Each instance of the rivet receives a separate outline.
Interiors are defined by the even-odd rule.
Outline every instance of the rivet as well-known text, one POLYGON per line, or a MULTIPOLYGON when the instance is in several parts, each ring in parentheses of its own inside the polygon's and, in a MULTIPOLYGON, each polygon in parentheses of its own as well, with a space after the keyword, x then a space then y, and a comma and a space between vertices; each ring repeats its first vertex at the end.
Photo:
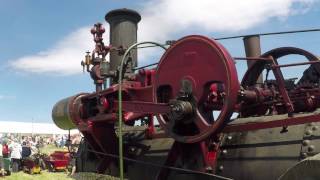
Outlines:
POLYGON ((318 128, 318 126, 313 126, 312 129, 314 131, 316 131, 318 128))
POLYGON ((206 171, 207 173, 211 173, 213 170, 211 166, 207 166, 209 167, 206 167, 206 171))
POLYGON ((223 155, 226 155, 227 154, 227 150, 224 149, 222 152, 223 155))
POLYGON ((220 167, 219 165, 219 169, 218 167, 219 171, 223 171, 224 167, 221 165, 220 167))
POLYGON ((301 154, 303 158, 304 158, 308 157, 307 152, 306 154, 305 152, 301 154))
POLYGON ((303 140, 302 145, 305 146, 309 145, 310 141, 311 140, 303 140))
POLYGON ((229 140, 232 140, 232 136, 227 136, 228 141, 229 140))
POLYGON ((314 151, 315 147, 314 145, 310 145, 308 148, 308 152, 310 152, 314 151))
POLYGON ((304 133, 308 136, 312 134, 312 131, 310 130, 308 130, 304 133))

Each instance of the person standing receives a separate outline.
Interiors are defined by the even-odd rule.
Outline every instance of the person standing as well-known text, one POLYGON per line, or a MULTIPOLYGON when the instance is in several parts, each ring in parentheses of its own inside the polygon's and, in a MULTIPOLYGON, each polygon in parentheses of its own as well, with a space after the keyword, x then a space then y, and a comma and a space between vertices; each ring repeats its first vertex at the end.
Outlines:
POLYGON ((26 142, 23 142, 22 145, 22 154, 21 152, 22 158, 28 158, 31 154, 31 149, 29 145, 28 146, 26 142))
POLYGON ((10 151, 11 149, 11 158, 12 168, 12 172, 18 172, 20 170, 21 158, 22 148, 20 144, 15 141, 13 141, 9 146, 10 151))
POLYGON ((9 158, 10 154, 10 151, 8 146, 8 142, 4 140, 2 142, 2 152, 3 158, 9 158))
POLYGON ((2 149, 3 151, 2 140, 0 143, 0 175, 3 176, 5 175, 4 164, 3 154, 2 149))

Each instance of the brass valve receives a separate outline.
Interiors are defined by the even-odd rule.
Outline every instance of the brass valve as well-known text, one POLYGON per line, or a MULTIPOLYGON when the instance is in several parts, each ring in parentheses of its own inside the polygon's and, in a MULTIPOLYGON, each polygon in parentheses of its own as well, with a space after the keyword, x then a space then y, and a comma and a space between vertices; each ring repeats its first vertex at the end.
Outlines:
POLYGON ((89 73, 90 70, 89 70, 91 63, 92 65, 92 56, 91 58, 90 53, 91 52, 87 51, 85 56, 85 60, 83 61, 81 61, 81 65, 83 68, 83 73, 85 71, 85 67, 89 73))

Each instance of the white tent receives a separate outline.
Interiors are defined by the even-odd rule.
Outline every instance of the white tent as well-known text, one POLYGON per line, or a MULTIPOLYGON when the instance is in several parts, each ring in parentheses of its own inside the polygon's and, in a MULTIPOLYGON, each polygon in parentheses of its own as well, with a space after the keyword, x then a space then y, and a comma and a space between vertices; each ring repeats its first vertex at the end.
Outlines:
MULTIPOLYGON (((0 133, 13 133, 32 134, 68 134, 68 132, 67 130, 63 130, 57 127, 55 124, 51 123, 39 123, 25 122, 5 121, 0 121, 0 133)), ((71 130, 71 134, 79 133, 79 131, 75 129, 76 130, 71 130)))

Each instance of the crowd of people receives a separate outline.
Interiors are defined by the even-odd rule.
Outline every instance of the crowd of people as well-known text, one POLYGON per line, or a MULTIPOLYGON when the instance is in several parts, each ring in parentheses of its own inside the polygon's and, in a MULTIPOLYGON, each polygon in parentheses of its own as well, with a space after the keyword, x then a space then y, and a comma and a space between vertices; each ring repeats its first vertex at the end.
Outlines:
POLYGON ((5 175, 5 166, 4 159, 10 159, 10 166, 13 172, 18 172, 21 168, 21 161, 22 159, 30 157, 35 154, 39 153, 39 149, 46 146, 51 144, 57 146, 55 147, 61 148, 65 147, 69 143, 76 144, 80 144, 81 137, 79 134, 73 135, 69 138, 68 135, 53 135, 49 136, 41 135, 30 135, 24 136, 26 135, 12 134, 0 134, 0 174, 1 176, 5 175), (71 140, 71 142, 67 141, 71 140))

